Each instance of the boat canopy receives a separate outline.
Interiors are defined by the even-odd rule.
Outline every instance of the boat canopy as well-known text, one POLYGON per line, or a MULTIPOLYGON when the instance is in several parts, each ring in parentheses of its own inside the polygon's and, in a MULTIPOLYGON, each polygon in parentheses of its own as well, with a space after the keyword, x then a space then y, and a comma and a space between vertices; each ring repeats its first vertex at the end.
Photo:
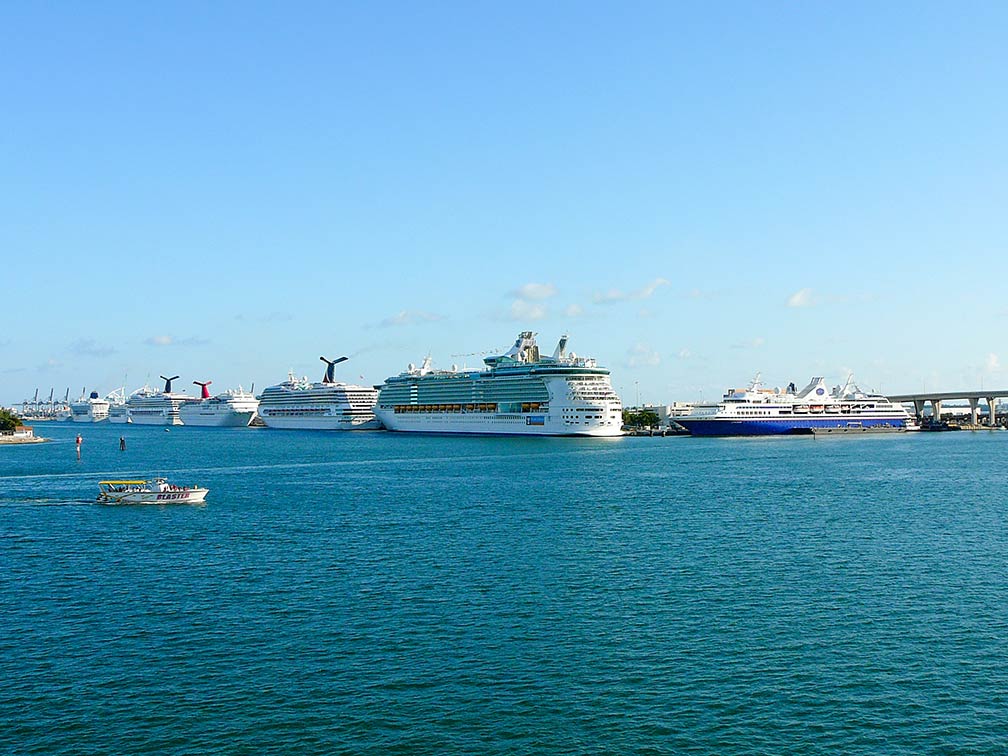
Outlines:
POLYGON ((144 480, 107 480, 105 481, 100 481, 98 485, 136 485, 145 484, 150 481, 144 480))

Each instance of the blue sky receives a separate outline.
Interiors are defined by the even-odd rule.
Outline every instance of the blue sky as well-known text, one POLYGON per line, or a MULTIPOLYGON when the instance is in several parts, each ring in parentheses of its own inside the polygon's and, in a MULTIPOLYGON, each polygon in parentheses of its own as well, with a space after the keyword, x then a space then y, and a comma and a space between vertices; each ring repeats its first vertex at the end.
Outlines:
POLYGON ((0 403, 17 403, 35 390, 133 389, 161 373, 259 388, 283 380, 288 369, 321 377, 320 356, 352 355, 338 377, 375 384, 430 352, 437 366, 478 364, 480 351, 508 347, 518 330, 533 329, 548 349, 566 331, 572 348, 610 367, 625 402, 708 399, 760 372, 771 386, 822 374, 839 383, 852 370, 862 385, 894 392, 1008 385, 1005 281, 1008 154, 1008 6, 996 3, 950 4, 631 3, 139 4, 98 3, 85 6, 33 3, 3 9, 0 27, 0 209, 0 256, 12 301, 0 314, 0 403))

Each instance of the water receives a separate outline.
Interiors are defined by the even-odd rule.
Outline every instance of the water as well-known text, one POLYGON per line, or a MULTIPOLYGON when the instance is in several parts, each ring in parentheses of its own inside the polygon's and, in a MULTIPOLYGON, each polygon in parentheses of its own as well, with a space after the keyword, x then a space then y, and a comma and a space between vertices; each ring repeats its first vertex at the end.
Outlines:
POLYGON ((590 440, 420 437, 386 434, 37 424, 52 444, 0 448, 0 754, 479 753, 955 754, 1002 753, 1008 748, 1008 511, 1005 479, 1008 433, 915 434, 848 438, 590 440), (206 507, 104 507, 92 504, 100 478, 157 475, 211 488, 206 507), (71 439, 80 430, 85 438, 79 463, 71 439))

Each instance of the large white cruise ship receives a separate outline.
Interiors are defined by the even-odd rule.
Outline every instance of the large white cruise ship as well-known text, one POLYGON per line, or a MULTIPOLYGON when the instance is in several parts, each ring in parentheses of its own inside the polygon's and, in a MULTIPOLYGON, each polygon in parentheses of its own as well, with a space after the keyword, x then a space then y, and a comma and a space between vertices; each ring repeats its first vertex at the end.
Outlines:
POLYGON ((97 391, 92 391, 89 396, 85 398, 83 390, 81 397, 76 401, 70 403, 70 419, 74 422, 96 423, 108 420, 110 403, 107 399, 101 399, 97 391))
POLYGON ((320 357, 328 365, 321 383, 312 383, 306 376, 298 380, 291 371, 286 382, 266 388, 259 398, 258 414, 268 428, 286 429, 349 430, 377 429, 381 427, 374 414, 374 406, 377 399, 377 391, 373 388, 337 382, 334 375, 334 366, 344 361, 346 357, 330 360, 320 357))
POLYGON ((167 377, 161 376, 165 383, 164 391, 158 391, 146 385, 131 394, 126 403, 129 419, 134 424, 159 425, 182 425, 179 415, 179 407, 187 401, 191 401, 191 397, 181 393, 172 393, 172 382, 180 376, 167 377))
POLYGON ((595 360, 566 353, 567 335, 563 336, 552 356, 541 356, 532 331, 521 332, 514 345, 506 354, 484 358, 484 370, 432 370, 429 356, 419 369, 411 364, 406 372, 388 379, 380 388, 376 414, 388 430, 437 433, 474 434, 604 436, 622 436, 622 407, 620 399, 611 386, 609 370, 598 366, 595 360))
POLYGON ((798 392, 792 382, 786 389, 763 389, 758 374, 747 389, 729 389, 717 405, 696 405, 689 415, 675 418, 675 422, 683 426, 696 436, 736 436, 798 434, 825 432, 874 430, 906 431, 915 428, 911 417, 902 406, 893 403, 882 394, 863 392, 854 382, 851 375, 844 386, 828 390, 823 377, 813 377, 806 387, 798 392))
POLYGON ((105 398, 109 403, 108 418, 110 423, 129 423, 129 411, 126 404, 125 385, 109 393, 105 398))
POLYGON ((193 383, 201 387, 201 398, 197 400, 189 400, 178 408, 179 417, 184 425, 201 426, 247 426, 255 414, 259 403, 251 392, 244 391, 241 387, 229 390, 211 397, 208 387, 213 381, 194 381, 193 383))

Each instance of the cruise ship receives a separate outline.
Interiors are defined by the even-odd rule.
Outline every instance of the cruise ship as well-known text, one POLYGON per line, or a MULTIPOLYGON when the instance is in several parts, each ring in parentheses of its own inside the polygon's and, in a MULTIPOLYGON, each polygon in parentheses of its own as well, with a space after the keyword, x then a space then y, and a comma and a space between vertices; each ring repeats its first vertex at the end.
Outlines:
POLYGON ((265 389, 259 397, 258 414, 268 428, 289 429, 336 430, 353 430, 376 429, 381 427, 373 412, 378 392, 373 388, 359 386, 335 381, 334 369, 336 365, 348 359, 344 356, 333 361, 321 356, 327 366, 321 383, 313 383, 306 377, 298 379, 290 371, 287 381, 265 389))
POLYGON ((109 402, 108 417, 109 423, 129 423, 129 411, 126 404, 125 385, 109 393, 105 398, 109 402))
POLYGON ((622 407, 620 399, 611 386, 609 370, 598 366, 595 360, 566 352, 567 336, 562 337, 552 356, 541 356, 533 331, 523 331, 507 354, 485 357, 482 370, 433 370, 429 356, 418 369, 412 363, 405 372, 390 378, 380 387, 376 414, 388 430, 454 434, 622 436, 622 407))
POLYGON ((194 385, 201 386, 201 399, 191 400, 181 405, 178 410, 179 417, 184 425, 201 426, 247 426, 256 413, 258 402, 253 394, 242 389, 231 389, 211 397, 208 387, 213 381, 193 381, 194 385))
POLYGON ((165 382, 164 391, 158 391, 146 385, 131 394, 126 403, 128 410, 129 421, 135 424, 158 425, 182 425, 179 413, 180 405, 193 399, 185 394, 172 392, 172 384, 179 376, 168 377, 160 376, 165 382))
POLYGON ((70 403, 70 419, 74 422, 95 423, 105 421, 109 418, 109 410, 110 404, 108 400, 100 398, 97 391, 93 391, 85 398, 83 390, 81 397, 76 401, 70 403))
POLYGON ((813 377, 806 387, 798 392, 792 382, 786 389, 764 389, 758 374, 747 389, 728 389, 717 405, 696 405, 691 413, 674 420, 697 436, 740 436, 802 434, 820 431, 839 431, 882 430, 901 431, 914 429, 913 420, 903 407, 876 393, 867 393, 858 388, 851 375, 844 386, 828 390, 823 377, 813 377))

